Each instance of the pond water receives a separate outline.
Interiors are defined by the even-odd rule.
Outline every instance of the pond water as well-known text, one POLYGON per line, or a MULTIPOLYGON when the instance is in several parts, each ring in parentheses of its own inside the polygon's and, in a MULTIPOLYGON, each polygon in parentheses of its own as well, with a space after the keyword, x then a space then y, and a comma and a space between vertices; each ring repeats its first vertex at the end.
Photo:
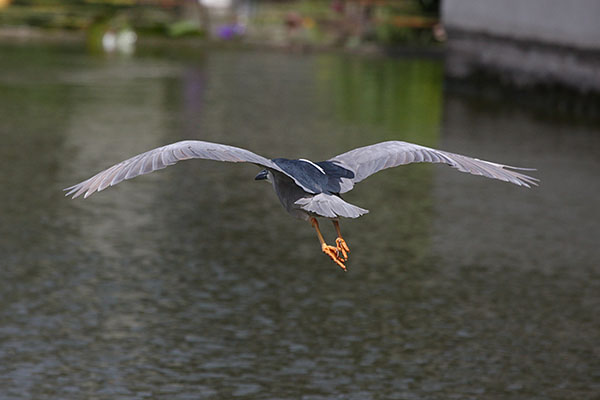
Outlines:
MULTIPOLYGON (((509 104, 481 103, 444 91, 442 59, 370 59, 337 54, 302 55, 248 50, 144 49, 132 57, 90 55, 75 46, 1 46, 0 55, 0 399, 195 399, 236 398, 259 399, 460 399, 479 398, 536 399, 591 398, 600 394, 600 272, 600 206, 600 129, 599 125, 545 119, 509 104), (267 183, 253 181, 257 167, 204 161, 186 162, 114 187, 85 200, 64 198, 62 190, 131 155, 181 139, 199 139, 241 146, 269 157, 324 159, 355 147, 390 139, 405 140, 508 164, 539 168, 540 188, 529 189, 459 173, 445 166, 413 165, 382 172, 360 184, 344 198, 372 212, 359 219, 340 222, 352 251, 346 274, 322 254, 311 225, 287 216, 267 183)), ((328 240, 334 239, 332 225, 322 222, 328 240)))

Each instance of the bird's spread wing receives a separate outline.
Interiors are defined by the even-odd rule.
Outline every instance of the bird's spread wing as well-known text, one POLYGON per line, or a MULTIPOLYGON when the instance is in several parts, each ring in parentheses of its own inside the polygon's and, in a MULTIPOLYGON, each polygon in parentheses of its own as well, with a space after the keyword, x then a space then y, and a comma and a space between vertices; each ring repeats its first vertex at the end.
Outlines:
POLYGON ((67 196, 71 195, 75 198, 83 194, 85 199, 96 192, 119 183, 119 182, 158 170, 174 164, 181 160, 194 159, 205 159, 232 162, 245 162, 252 163, 284 173, 275 163, 270 160, 245 149, 226 145, 201 141, 189 140, 174 143, 145 152, 121 162, 103 171, 80 183, 65 189, 67 196))
POLYGON ((421 162, 438 163, 444 163, 460 171, 513 183, 520 186, 530 187, 538 185, 539 180, 524 174, 518 171, 531 171, 535 169, 519 168, 477 159, 461 155, 438 150, 410 143, 399 141, 389 141, 355 149, 339 155, 329 160, 353 171, 356 176, 342 183, 342 193, 351 190, 354 184, 381 170, 402 165, 421 162))

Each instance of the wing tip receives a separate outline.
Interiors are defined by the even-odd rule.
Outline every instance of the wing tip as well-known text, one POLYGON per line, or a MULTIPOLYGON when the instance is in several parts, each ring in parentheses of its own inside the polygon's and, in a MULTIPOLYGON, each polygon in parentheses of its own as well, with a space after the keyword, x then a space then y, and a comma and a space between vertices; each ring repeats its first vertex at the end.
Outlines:
POLYGON ((541 181, 540 179, 518 172, 519 171, 537 171, 537 168, 531 168, 517 167, 506 165, 501 165, 502 169, 512 174, 515 180, 516 181, 510 181, 520 186, 524 186, 528 188, 537 187, 540 185, 541 181))
POLYGON ((65 197, 73 196, 71 198, 71 199, 75 199, 79 197, 83 194, 84 199, 88 197, 93 194, 96 190, 91 190, 88 188, 79 184, 69 187, 63 189, 63 191, 67 191, 67 193, 65 193, 65 197))
POLYGON ((78 185, 74 185, 63 189, 62 190, 66 192, 64 195, 66 197, 73 195, 71 198, 73 199, 77 197, 77 196, 78 195, 74 194, 78 189, 78 185))

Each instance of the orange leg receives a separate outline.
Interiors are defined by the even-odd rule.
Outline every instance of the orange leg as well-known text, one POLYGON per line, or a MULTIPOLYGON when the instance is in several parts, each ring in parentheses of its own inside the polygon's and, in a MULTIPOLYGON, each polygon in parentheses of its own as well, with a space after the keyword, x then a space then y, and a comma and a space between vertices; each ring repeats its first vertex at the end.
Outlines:
POLYGON ((339 266, 345 271, 347 270, 343 262, 346 261, 339 257, 338 247, 328 245, 326 244, 322 234, 320 231, 318 222, 315 217, 311 217, 310 220, 311 224, 315 229, 320 243, 322 248, 322 251, 326 254, 339 266))
POLYGON ((350 250, 347 244, 343 238, 342 237, 340 228, 338 220, 334 220, 332 221, 335 227, 338 236, 336 240, 336 244, 338 252, 338 254, 342 254, 343 261, 347 261, 348 259, 348 254, 350 250))

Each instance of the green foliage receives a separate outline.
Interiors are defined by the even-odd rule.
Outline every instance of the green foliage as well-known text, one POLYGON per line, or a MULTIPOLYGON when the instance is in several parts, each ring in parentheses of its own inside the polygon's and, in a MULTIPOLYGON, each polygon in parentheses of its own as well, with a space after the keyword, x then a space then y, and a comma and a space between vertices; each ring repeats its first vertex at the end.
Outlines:
MULTIPOLYGON (((292 45, 361 47, 366 41, 390 46, 409 43, 428 44, 432 42, 431 21, 436 21, 435 16, 425 15, 417 0, 402 0, 380 3, 374 2, 371 9, 367 8, 367 3, 355 1, 342 12, 335 11, 331 6, 331 2, 323 0, 257 1, 248 16, 249 22, 248 35, 253 41, 292 45), (300 23, 293 27, 285 24, 292 16, 300 23)), ((0 25, 27 25, 45 28, 87 29, 100 19, 126 18, 137 33, 166 35, 173 37, 198 36, 204 37, 207 33, 189 16, 183 16, 187 10, 182 4, 194 4, 181 2, 171 7, 162 7, 160 0, 14 0, 10 6, 3 9, 0 15, 0 25)))
MULTIPOLYGON (((111 28, 121 28, 125 25, 129 26, 138 32, 164 35, 169 32, 169 26, 178 19, 177 8, 169 8, 159 7, 153 3, 147 3, 131 0, 15 0, 0 13, 0 25, 23 25, 47 28, 86 30, 90 29, 94 32, 88 32, 88 38, 97 36, 98 22, 109 22, 111 28)), ((179 34, 179 28, 175 27, 176 35, 179 34)), ((188 28, 185 33, 190 33, 188 28)))
POLYGON ((185 20, 181 20, 183 21, 178 21, 168 26, 167 32, 169 36, 174 37, 205 36, 205 33, 197 21, 185 20))

